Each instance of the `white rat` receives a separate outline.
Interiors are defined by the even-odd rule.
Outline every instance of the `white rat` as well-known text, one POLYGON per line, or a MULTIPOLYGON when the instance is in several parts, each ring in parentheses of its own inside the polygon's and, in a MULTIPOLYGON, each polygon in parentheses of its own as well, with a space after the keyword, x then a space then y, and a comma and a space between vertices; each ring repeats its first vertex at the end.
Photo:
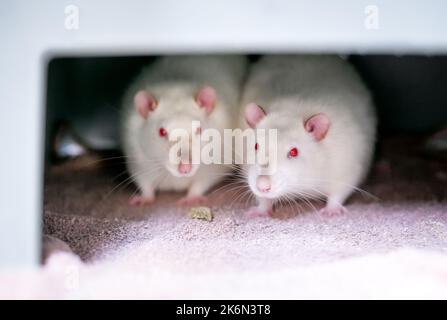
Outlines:
POLYGON ((174 142, 169 139, 174 129, 184 129, 190 136, 199 135, 203 129, 213 128, 218 129, 223 137, 223 129, 233 129, 237 124, 241 88, 246 66, 246 58, 242 56, 167 56, 159 59, 145 69, 128 90, 124 99, 124 112, 122 126, 122 140, 123 150, 127 159, 127 166, 132 178, 141 192, 129 200, 131 205, 143 205, 152 203, 155 199, 155 191, 160 190, 188 191, 186 196, 177 203, 189 205, 206 201, 204 194, 230 170, 232 166, 213 164, 193 164, 191 160, 191 138, 189 144, 182 144, 180 152, 181 159, 180 163, 173 162, 169 155, 174 142), (192 121, 200 121, 201 128, 192 128, 192 121))
MULTIPOLYGON (((367 174, 373 153, 376 130, 376 118, 371 96, 357 73, 350 64, 337 56, 266 56, 254 65, 248 78, 243 96, 244 116, 246 124, 255 129, 277 129, 277 170, 268 174, 261 172, 259 164, 249 165, 244 167, 249 187, 258 199, 258 206, 250 208, 249 213, 253 215, 266 215, 272 213, 274 201, 293 201, 298 198, 323 198, 327 204, 321 211, 328 215, 340 214, 346 210, 343 205, 345 201, 367 174)), ((272 146, 261 146, 257 144, 255 149, 265 149, 265 154, 271 159, 272 146)))

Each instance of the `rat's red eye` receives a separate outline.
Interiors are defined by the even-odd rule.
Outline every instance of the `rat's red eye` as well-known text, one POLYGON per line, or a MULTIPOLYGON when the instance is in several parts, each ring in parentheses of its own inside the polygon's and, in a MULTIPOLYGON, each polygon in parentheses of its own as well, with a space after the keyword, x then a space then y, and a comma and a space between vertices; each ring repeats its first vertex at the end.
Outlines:
POLYGON ((159 132, 160 137, 165 137, 167 135, 167 131, 163 128, 161 128, 160 127, 159 132))
POLYGON ((259 144, 257 143, 255 143, 255 150, 257 151, 259 148, 259 144))
POLYGON ((297 157, 299 153, 298 149, 295 147, 291 149, 290 150, 288 154, 289 159, 290 158, 295 157, 297 157))

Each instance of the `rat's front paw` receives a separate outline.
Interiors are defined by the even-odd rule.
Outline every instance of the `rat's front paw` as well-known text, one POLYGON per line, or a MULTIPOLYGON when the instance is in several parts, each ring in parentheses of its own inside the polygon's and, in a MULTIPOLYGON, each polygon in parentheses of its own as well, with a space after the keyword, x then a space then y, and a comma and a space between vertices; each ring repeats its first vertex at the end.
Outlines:
POLYGON ((336 206, 331 206, 329 207, 327 206, 321 209, 320 208, 319 214, 326 217, 335 217, 345 215, 343 214, 347 213, 347 209, 343 206, 342 205, 338 205, 336 206))
POLYGON ((250 218, 259 217, 269 217, 272 215, 273 211, 270 209, 261 208, 257 206, 252 206, 254 207, 250 207, 245 213, 246 216, 250 218))
POLYGON ((186 196, 177 201, 177 205, 184 206, 188 206, 199 205, 207 203, 208 199, 207 197, 203 196, 186 196))
POLYGON ((155 202, 155 197, 153 196, 147 196, 137 195, 130 198, 129 203, 132 206, 145 206, 150 205, 155 202))

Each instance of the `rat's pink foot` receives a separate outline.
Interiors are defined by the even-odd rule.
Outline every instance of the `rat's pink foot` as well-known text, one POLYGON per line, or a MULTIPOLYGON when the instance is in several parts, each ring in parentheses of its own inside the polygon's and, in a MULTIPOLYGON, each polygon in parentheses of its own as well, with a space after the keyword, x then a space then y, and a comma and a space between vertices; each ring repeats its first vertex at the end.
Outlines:
POLYGON ((269 209, 261 208, 257 206, 253 206, 249 208, 245 213, 246 216, 251 218, 260 217, 270 217, 272 214, 273 213, 271 209, 269 209))
POLYGON ((207 197, 203 196, 186 196, 177 201, 177 205, 184 206, 198 205, 207 203, 208 199, 207 197))
POLYGON ((155 197, 153 196, 147 196, 137 195, 130 198, 129 203, 132 206, 144 206, 152 204, 155 200, 155 197))
POLYGON ((344 206, 338 205, 337 206, 333 206, 329 207, 327 206, 323 208, 319 211, 319 214, 326 217, 334 217, 341 216, 347 212, 347 210, 344 206))

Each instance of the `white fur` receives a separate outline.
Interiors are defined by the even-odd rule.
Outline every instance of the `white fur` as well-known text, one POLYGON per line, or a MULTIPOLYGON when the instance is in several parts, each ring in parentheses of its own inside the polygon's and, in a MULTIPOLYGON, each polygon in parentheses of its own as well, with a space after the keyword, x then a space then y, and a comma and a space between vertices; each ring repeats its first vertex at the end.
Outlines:
POLYGON ((127 91, 124 102, 124 113, 122 123, 122 143, 124 152, 128 160, 128 168, 144 197, 151 197, 156 190, 188 190, 188 196, 201 196, 221 179, 231 167, 222 165, 193 165, 193 170, 191 175, 187 177, 178 177, 175 165, 171 164, 168 158, 170 144, 168 140, 160 137, 158 131, 161 126, 169 131, 181 128, 191 133, 191 122, 198 119, 201 123, 202 129, 215 128, 222 132, 227 128, 234 128, 237 124, 237 111, 239 107, 240 91, 245 71, 246 61, 245 57, 239 56, 174 56, 161 58, 143 70, 141 74, 127 91), (152 94, 158 101, 158 105, 155 111, 151 112, 147 120, 141 117, 135 109, 133 99, 136 92, 143 89, 152 94), (217 103, 211 114, 207 115, 205 111, 198 106, 194 97, 202 86, 213 86, 217 94, 217 103))
POLYGON ((340 207, 366 175, 372 158, 376 129, 376 118, 370 94, 353 67, 339 57, 333 56, 266 56, 253 66, 247 81, 242 100, 243 109, 251 101, 263 107, 268 115, 258 123, 257 128, 278 128, 278 171, 271 177, 272 189, 268 194, 259 192, 256 187, 257 169, 255 165, 245 167, 249 186, 258 198, 261 210, 271 207, 272 201, 288 198, 296 199, 298 195, 327 199, 327 208, 340 207), (332 122, 326 137, 320 141, 316 141, 304 128, 304 121, 317 113, 325 113, 332 122), (296 146, 299 151, 299 157, 289 159, 286 152, 296 146))

